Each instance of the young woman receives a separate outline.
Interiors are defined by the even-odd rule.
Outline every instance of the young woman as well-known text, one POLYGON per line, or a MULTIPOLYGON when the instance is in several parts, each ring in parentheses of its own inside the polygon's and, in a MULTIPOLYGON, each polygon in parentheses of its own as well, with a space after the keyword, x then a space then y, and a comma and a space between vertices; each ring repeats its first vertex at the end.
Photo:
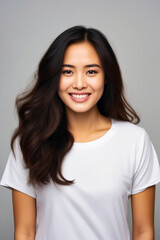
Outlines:
POLYGON ((128 201, 131 196, 133 223, 133 240, 154 240, 154 214, 155 186, 160 180, 160 169, 156 153, 148 134, 143 128, 136 125, 140 120, 137 114, 124 98, 123 85, 120 69, 115 55, 105 36, 98 30, 81 26, 75 26, 65 31, 56 38, 47 51, 40 62, 37 73, 35 86, 18 97, 16 103, 19 119, 19 124, 13 135, 11 142, 12 149, 0 185, 11 188, 13 193, 13 204, 15 228, 15 240, 121 240, 129 240, 130 236, 127 219, 128 215, 128 201))

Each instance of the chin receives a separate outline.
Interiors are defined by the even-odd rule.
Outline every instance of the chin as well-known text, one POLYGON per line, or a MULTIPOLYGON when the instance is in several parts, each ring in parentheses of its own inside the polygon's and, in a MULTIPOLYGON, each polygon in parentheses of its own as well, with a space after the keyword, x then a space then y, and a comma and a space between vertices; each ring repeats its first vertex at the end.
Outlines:
POLYGON ((69 112, 78 113, 85 113, 89 112, 94 108, 90 107, 92 108, 88 108, 78 109, 79 108, 74 109, 68 108, 69 112))

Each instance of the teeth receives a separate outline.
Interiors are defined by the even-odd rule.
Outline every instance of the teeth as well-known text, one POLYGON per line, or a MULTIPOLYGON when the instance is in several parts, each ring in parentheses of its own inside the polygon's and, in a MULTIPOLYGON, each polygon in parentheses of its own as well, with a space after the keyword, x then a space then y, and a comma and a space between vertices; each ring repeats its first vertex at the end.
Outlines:
POLYGON ((84 98, 88 96, 88 94, 84 95, 79 95, 71 94, 73 97, 78 98, 84 98))

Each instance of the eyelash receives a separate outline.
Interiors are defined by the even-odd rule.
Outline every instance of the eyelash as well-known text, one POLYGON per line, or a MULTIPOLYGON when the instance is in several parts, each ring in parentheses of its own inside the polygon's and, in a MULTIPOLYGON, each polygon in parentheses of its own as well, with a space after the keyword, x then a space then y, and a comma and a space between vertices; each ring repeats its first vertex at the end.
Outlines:
MULTIPOLYGON (((71 74, 72 71, 68 70, 66 70, 62 71, 63 74, 67 73, 65 74, 71 74)), ((89 73, 90 71, 91 75, 96 73, 98 72, 94 70, 90 70, 88 71, 89 73), (91 73, 91 72, 92 72, 93 73, 91 73)))
POLYGON ((90 70, 87 72, 92 72, 94 74, 98 72, 94 70, 90 70))
POLYGON ((63 73, 67 73, 68 71, 70 75, 71 71, 69 70, 65 70, 63 71, 61 72, 63 73))

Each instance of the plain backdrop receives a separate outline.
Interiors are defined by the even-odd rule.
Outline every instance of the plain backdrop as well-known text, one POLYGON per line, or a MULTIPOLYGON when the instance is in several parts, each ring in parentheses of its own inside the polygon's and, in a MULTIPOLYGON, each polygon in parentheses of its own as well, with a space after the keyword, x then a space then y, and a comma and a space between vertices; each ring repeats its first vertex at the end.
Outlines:
MULTIPOLYGON (((149 135, 159 157, 160 151, 159 145, 160 139, 160 130, 159 126, 160 120, 160 76, 159 72, 160 66, 160 0, 136 0, 132 1, 126 0, 101 0, 97 1, 89 0, 83 0, 79 1, 75 0, 10 0, 0 0, 0 100, 0 151, 0 177, 2 176, 10 150, 10 139, 14 129, 17 125, 17 119, 14 105, 16 96, 21 92, 32 79, 33 75, 42 56, 56 36, 69 27, 76 25, 83 25, 101 30, 108 38, 117 56, 121 69, 126 91, 126 96, 141 118, 140 126, 144 127, 149 135)), ((13 221, 11 191, 1 187, 0 190, 0 239, 13 239, 13 221)), ((155 220, 155 240, 160 239, 160 230, 159 226, 160 218, 160 186, 159 183, 156 187, 155 220)), ((129 205, 129 226, 131 232, 132 230, 131 205, 129 205)))

